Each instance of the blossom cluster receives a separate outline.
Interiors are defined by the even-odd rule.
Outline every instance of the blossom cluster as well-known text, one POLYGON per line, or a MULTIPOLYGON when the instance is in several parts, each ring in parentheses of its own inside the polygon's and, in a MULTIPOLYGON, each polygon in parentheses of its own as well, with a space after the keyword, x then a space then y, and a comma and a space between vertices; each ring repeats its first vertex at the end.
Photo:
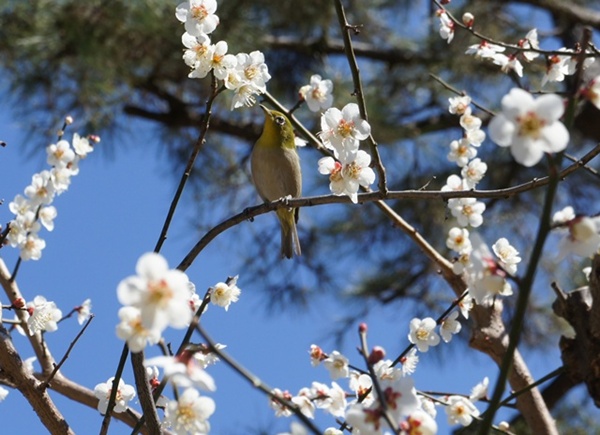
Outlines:
MULTIPOLYGON (((512 294, 512 288, 507 278, 516 273, 517 264, 521 261, 517 250, 504 238, 499 239, 493 246, 493 254, 477 233, 471 233, 467 227, 478 228, 483 222, 482 214, 485 209, 485 204, 473 198, 449 198, 448 206, 459 226, 450 228, 446 242, 447 247, 457 254, 454 266, 455 273, 463 275, 468 286, 469 296, 461 305, 463 316, 468 317, 468 308, 472 306, 471 297, 477 304, 487 304, 499 295, 508 296, 512 294)), ((487 165, 478 158, 472 159, 477 153, 469 136, 477 137, 483 141, 486 135, 480 130, 481 120, 472 114, 470 106, 471 100, 468 95, 449 98, 449 112, 460 116, 460 124, 464 130, 463 146, 464 152, 453 152, 461 147, 452 147, 448 159, 457 163, 461 170, 461 176, 450 175, 441 191, 462 191, 475 188, 483 178, 487 170, 487 165)), ((493 119, 490 128, 490 134, 496 138, 504 133, 512 131, 506 124, 512 121, 500 115, 493 119)), ((535 144, 522 141, 507 139, 503 144, 513 144, 513 153, 519 155, 522 148, 528 150, 537 149, 535 144)), ((526 98, 521 92, 531 97, 528 93, 514 88, 503 100, 507 108, 513 101, 513 97, 526 98)), ((554 124, 548 123, 542 128, 556 128, 559 133, 564 126, 557 120, 554 124)), ((536 117, 536 110, 529 110, 529 117, 536 117)), ((558 101, 552 98, 551 105, 555 106, 558 101)), ((513 112, 521 110, 516 107, 513 112)), ((516 101, 511 107, 516 106, 516 101)), ((557 140, 555 135, 552 140, 557 140)), ((521 118, 513 117, 513 120, 521 118)))
MULTIPOLYGON (((468 95, 449 98, 449 112, 456 115, 460 116, 460 124, 463 129, 463 138, 450 142, 450 151, 447 157, 449 161, 454 162, 461 168, 461 176, 453 175, 449 176, 441 191, 460 191, 474 189, 483 178, 487 170, 487 164, 476 158, 478 148, 485 139, 485 134, 481 128, 482 122, 480 118, 472 114, 471 99, 468 95)), ((483 222, 482 214, 486 208, 484 203, 473 198, 467 197, 463 198, 452 198, 448 200, 448 207, 460 226, 465 227, 470 226, 474 228, 479 227, 483 222)))
POLYGON ((324 175, 329 175, 331 192, 338 196, 347 195, 353 202, 357 204, 357 194, 360 186, 367 187, 375 181, 375 174, 371 166, 371 156, 365 151, 359 149, 360 141, 368 138, 372 129, 368 122, 361 118, 359 108, 356 103, 349 103, 340 110, 334 107, 328 109, 321 115, 321 131, 320 136, 325 146, 333 152, 335 158, 331 157, 323 157, 318 161, 319 172, 324 175))
MULTIPOLYGON (((301 388, 296 395, 276 388, 272 390, 272 397, 269 402, 276 416, 288 416, 292 414, 291 405, 295 407, 308 418, 314 419, 317 408, 345 422, 351 427, 352 433, 369 434, 381 434, 390 429, 397 430, 401 433, 419 433, 424 435, 437 433, 437 405, 444 407, 448 423, 468 426, 480 412, 472 402, 486 398, 489 381, 486 377, 482 382, 474 387, 470 395, 454 395, 441 397, 435 401, 417 391, 411 374, 415 372, 419 359, 414 348, 403 359, 398 367, 391 360, 385 359, 385 349, 376 346, 367 359, 373 368, 369 372, 356 370, 350 367, 348 358, 336 351, 326 354, 318 345, 312 345, 310 351, 311 363, 314 367, 322 364, 329 372, 332 381, 330 385, 313 381, 310 387, 301 388), (347 379, 347 390, 340 385, 340 379, 347 379), (391 420, 394 427, 390 428, 387 418, 391 420), (368 373, 375 373, 374 378, 368 373)), ((306 431, 293 424, 291 434, 306 434, 306 431)), ((341 434, 340 430, 332 427, 326 429, 324 433, 334 435, 341 434)))
MULTIPOLYGON (((540 49, 537 29, 533 27, 514 47, 513 52, 506 54, 507 48, 505 44, 500 45, 486 40, 468 47, 465 54, 472 55, 480 59, 486 59, 499 66, 502 72, 506 73, 513 71, 518 77, 523 77, 523 65, 520 61, 531 62, 540 56, 540 49)), ((567 77, 576 73, 579 54, 572 49, 562 47, 546 57, 546 71, 541 80, 542 87, 551 82, 562 82, 567 77)), ((450 43, 453 39, 456 27, 455 23, 445 10, 440 9, 435 12, 439 20, 439 31, 440 37, 450 43)), ((587 50, 582 66, 584 70, 596 61, 591 55, 593 51, 587 50)), ((473 26, 474 18, 472 14, 466 12, 463 16, 463 23, 469 28, 473 26)))
MULTIPOLYGON (((51 167, 33 175, 31 184, 24 189, 24 196, 18 194, 9 205, 9 209, 15 216, 10 224, 7 240, 10 245, 19 249, 21 260, 39 260, 46 245, 45 241, 38 235, 43 226, 48 231, 54 230, 54 220, 57 215, 57 209, 51 204, 57 196, 68 190, 72 177, 79 173, 79 161, 94 150, 90 142, 99 142, 98 136, 82 137, 75 133, 71 143, 64 139, 50 145, 46 148, 47 162, 51 167)), ((68 117, 69 123, 73 121, 68 117)))
MULTIPOLYGON (((120 303, 124 305, 119 311, 120 322, 116 328, 117 337, 125 340, 131 352, 141 352, 149 345, 158 343, 167 327, 179 329, 188 327, 195 313, 201 309, 202 301, 195 292, 195 287, 189 280, 186 274, 176 269, 169 268, 166 259, 159 254, 151 252, 141 256, 136 265, 136 274, 122 280, 117 287, 117 295, 120 303)), ((215 411, 215 404, 211 398, 200 396, 197 390, 214 391, 216 387, 213 378, 204 370, 210 365, 215 363, 218 359, 207 347, 199 345, 190 345, 174 356, 160 356, 147 359, 143 363, 151 373, 158 372, 158 367, 162 368, 164 375, 173 385, 185 389, 178 399, 165 404, 165 422, 177 433, 207 433, 210 427, 207 419, 215 411)), ((241 292, 237 285, 237 276, 224 283, 220 282, 210 289, 210 300, 214 305, 222 307, 227 310, 231 304, 237 301, 241 292)), ((106 394, 106 387, 100 387, 96 395, 103 398, 106 394)), ((107 411, 102 398, 98 409, 102 412, 107 411)), ((217 345, 220 350, 225 346, 217 345)))
POLYGON ((255 95, 266 93, 266 83, 271 78, 262 52, 240 53, 234 55, 228 53, 228 45, 226 41, 219 41, 213 45, 209 35, 216 29, 220 22, 218 17, 215 13, 217 8, 217 0, 189 0, 178 5, 176 9, 176 18, 185 25, 185 32, 182 37, 182 42, 185 48, 183 56, 184 61, 191 69, 188 78, 205 78, 211 71, 215 78, 222 81, 225 87, 233 92, 231 110, 244 106, 251 106, 256 102, 255 95))

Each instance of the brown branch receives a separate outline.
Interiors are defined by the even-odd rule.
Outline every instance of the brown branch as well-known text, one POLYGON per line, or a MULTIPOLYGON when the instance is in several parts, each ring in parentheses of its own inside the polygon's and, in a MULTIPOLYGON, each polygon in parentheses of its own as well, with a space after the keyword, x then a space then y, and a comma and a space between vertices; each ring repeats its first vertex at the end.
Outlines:
POLYGON ((160 420, 156 411, 156 406, 151 391, 144 363, 144 352, 139 352, 135 353, 131 353, 131 362, 139 400, 142 409, 146 427, 151 434, 161 434, 161 427, 160 420))
MULTIPOLYGON (((220 234, 228 229, 248 220, 252 221, 256 216, 264 214, 282 207, 308 207, 336 203, 352 203, 347 196, 324 195, 320 196, 281 200, 250 207, 220 223, 211 229, 201 238, 180 263, 177 268, 184 271, 188 268, 203 249, 220 234)), ((495 198, 504 199, 527 191, 546 186, 550 180, 547 176, 509 188, 489 190, 455 191, 430 191, 418 190, 379 192, 362 193, 357 196, 360 203, 375 202, 383 200, 419 199, 423 200, 429 199, 446 201, 451 198, 471 197, 476 198, 495 198)), ((585 165, 600 153, 600 144, 579 160, 560 172, 558 176, 562 181, 577 170, 585 165)), ((406 229, 409 233, 414 230, 406 229)))
POLYGON ((48 431, 53 434, 74 434, 66 421, 48 394, 46 387, 41 389, 41 384, 33 375, 29 373, 23 363, 17 350, 14 346, 10 335, 6 329, 0 324, 0 366, 2 370, 10 379, 13 384, 30 404, 32 408, 48 431))

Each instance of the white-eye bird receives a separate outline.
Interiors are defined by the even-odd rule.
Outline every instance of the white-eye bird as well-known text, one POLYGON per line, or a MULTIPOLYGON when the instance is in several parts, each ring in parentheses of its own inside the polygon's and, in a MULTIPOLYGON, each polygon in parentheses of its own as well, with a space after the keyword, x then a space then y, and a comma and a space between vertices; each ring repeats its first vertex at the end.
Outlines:
MULTIPOLYGON (((251 157, 251 172, 256 189, 263 200, 269 202, 288 197, 297 198, 301 196, 302 186, 302 179, 300 161, 296 149, 292 124, 283 113, 268 109, 264 106, 260 105, 265 115, 265 121, 262 133, 254 146, 251 157)), ((278 208, 276 212, 281 228, 281 257, 292 258, 293 254, 302 255, 296 225, 298 218, 298 209, 288 208, 278 208)))

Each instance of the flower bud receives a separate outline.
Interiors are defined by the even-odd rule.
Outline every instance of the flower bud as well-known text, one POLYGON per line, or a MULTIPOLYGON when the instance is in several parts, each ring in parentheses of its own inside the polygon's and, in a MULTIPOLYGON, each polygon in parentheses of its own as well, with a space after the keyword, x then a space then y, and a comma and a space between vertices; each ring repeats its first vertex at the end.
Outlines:
POLYGON ((467 27, 470 28, 473 26, 474 20, 474 15, 469 12, 465 12, 467 13, 463 14, 462 19, 463 24, 467 27))
POLYGON ((383 348, 379 346, 375 346, 372 350, 368 358, 368 364, 373 365, 385 358, 386 353, 384 349, 383 348))

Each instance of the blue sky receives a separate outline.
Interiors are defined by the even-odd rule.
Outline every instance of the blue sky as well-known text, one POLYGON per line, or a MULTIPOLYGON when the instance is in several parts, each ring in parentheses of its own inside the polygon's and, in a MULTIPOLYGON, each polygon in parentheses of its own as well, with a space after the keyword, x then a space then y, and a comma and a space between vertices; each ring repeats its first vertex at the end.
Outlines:
MULTIPOLYGON (((47 244, 41 260, 22 264, 17 281, 28 301, 39 294, 55 302, 65 312, 91 297, 95 318, 61 370, 65 375, 89 388, 113 376, 123 344, 114 334, 119 306, 116 296, 116 287, 120 280, 132 274, 138 257, 154 247, 179 176, 168 173, 163 156, 156 152, 154 139, 145 125, 136 121, 134 144, 112 143, 115 153, 112 158, 98 150, 81 163, 81 173, 72 180, 71 188, 55 200, 58 215, 54 232, 42 232, 47 244)), ((201 255, 187 272, 200 293, 231 275, 240 274, 241 299, 227 312, 211 305, 202 321, 216 341, 226 344, 228 352, 271 386, 294 393, 315 381, 330 383, 326 369, 310 367, 308 348, 317 342, 327 353, 335 348, 328 334, 348 307, 330 296, 316 296, 307 311, 293 309, 267 313, 265 295, 260 289, 261 282, 247 282, 235 256, 240 250, 230 249, 238 238, 223 234, 201 255)), ((218 407, 211 420, 214 434, 245 434, 250 428, 269 428, 269 434, 288 429, 290 420, 275 418, 265 398, 222 364, 210 368, 218 389, 212 396, 218 407)), ((494 380, 497 369, 487 357, 456 344, 448 353, 435 348, 422 356, 415 378, 417 389, 466 393, 486 375, 494 380)), ((11 219, 7 204, 30 183, 32 174, 46 168, 45 149, 41 147, 27 158, 23 148, 28 119, 16 120, 4 105, 0 110, 1 139, 8 143, 0 152, 0 196, 5 202, 0 208, 0 220, 5 223, 11 219)), ((410 311, 395 308, 391 310, 374 305, 368 317, 361 319, 369 324, 369 345, 383 345, 392 359, 406 347, 410 311)), ((162 252, 174 267, 201 236, 190 225, 194 210, 185 194, 162 252)), ((12 391, 0 407, 3 433, 45 433, 43 428, 19 392, 12 391)), ((102 419, 98 412, 52 394, 75 433, 97 433, 102 419)), ((58 360, 79 330, 79 325, 71 319, 60 324, 59 330, 45 336, 58 360)), ((531 368, 536 378, 542 376, 560 365, 557 350, 551 350, 543 358, 536 354, 531 368)), ((357 351, 357 324, 348 332, 344 347, 338 349, 362 367, 357 351)), ((0 253, 10 269, 15 264, 16 252, 5 246, 0 253)), ((32 355, 24 338, 15 335, 15 342, 24 359, 32 355)), ((267 225, 272 216, 266 215, 240 225, 267 225)), ((110 433, 130 433, 123 424, 113 420, 110 433)), ((437 420, 442 433, 446 433, 445 417, 441 408, 437 420)), ((335 422, 326 416, 316 420, 322 429, 335 422)), ((182 334, 172 330, 167 336, 176 346, 182 334)), ((126 383, 134 383, 128 363, 124 377, 126 383)), ((65 135, 68 140, 78 128, 76 122, 65 135)), ((55 137, 45 137, 47 143, 55 142, 55 137)), ((99 147, 108 146, 106 137, 99 147)), ((347 389, 347 383, 342 380, 339 385, 347 389)), ((285 263, 283 267, 293 267, 293 263, 285 263)))

